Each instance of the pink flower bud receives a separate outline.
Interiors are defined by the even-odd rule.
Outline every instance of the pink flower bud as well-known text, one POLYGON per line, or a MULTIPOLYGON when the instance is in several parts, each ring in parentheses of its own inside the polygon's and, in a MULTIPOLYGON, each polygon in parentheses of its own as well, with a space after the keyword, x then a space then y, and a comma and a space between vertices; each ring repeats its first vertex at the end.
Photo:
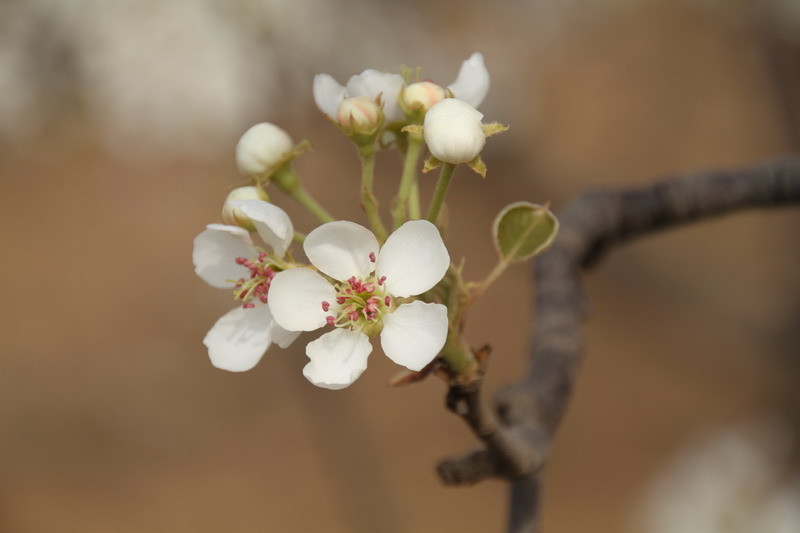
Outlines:
POLYGON ((444 99, 446 95, 444 89, 440 86, 432 82, 424 81, 411 84, 404 89, 401 94, 401 100, 402 106, 407 113, 412 113, 416 111, 427 112, 431 107, 444 99))
POLYGON ((337 109, 337 121, 344 128, 352 133, 361 134, 372 134, 382 125, 384 117, 380 106, 373 100, 367 97, 361 96, 360 97, 346 98, 342 100, 337 109))

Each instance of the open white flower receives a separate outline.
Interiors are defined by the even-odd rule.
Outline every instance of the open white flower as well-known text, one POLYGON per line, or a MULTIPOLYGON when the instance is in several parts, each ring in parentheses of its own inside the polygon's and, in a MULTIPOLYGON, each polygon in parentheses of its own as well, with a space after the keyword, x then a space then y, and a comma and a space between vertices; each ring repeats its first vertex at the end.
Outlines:
POLYGON ((271 282, 275 275, 273 258, 282 258, 293 237, 294 230, 288 215, 277 206, 260 200, 243 200, 231 203, 252 221, 260 237, 273 250, 270 254, 255 247, 247 230, 237 226, 218 224, 211 224, 195 238, 192 257, 197 275, 212 287, 231 290, 240 305, 220 318, 209 331, 203 341, 208 349, 210 360, 215 367, 230 371, 245 371, 254 367, 273 342, 285 348, 298 336, 300 332, 290 332, 275 323, 267 303, 271 282))
POLYGON ((456 79, 453 83, 448 86, 455 97, 468 103, 475 108, 479 107, 488 92, 490 84, 490 79, 488 71, 485 66, 483 57, 481 53, 475 52, 468 59, 464 61, 456 79))
POLYGON ((304 367, 304 375, 315 385, 331 389, 347 388, 365 370, 372 348, 368 337, 380 335, 383 352, 395 362, 413 370, 421 370, 436 357, 444 345, 448 329, 447 309, 444 305, 419 301, 400 303, 396 299, 418 295, 430 289, 440 281, 449 267, 449 256, 436 226, 424 220, 408 221, 393 233, 381 249, 372 231, 352 222, 341 221, 324 224, 307 235, 304 246, 308 258, 319 271, 339 282, 332 283, 318 272, 299 267, 281 272, 273 278, 270 290, 269 306, 276 322, 289 331, 312 331, 330 324, 336 328, 307 345, 306 352, 311 361, 304 367))
POLYGON ((339 84, 334 78, 327 74, 317 74, 314 79, 313 86, 313 92, 316 105, 324 114, 336 119, 339 105, 344 98, 363 97, 375 100, 380 93, 384 106, 383 111, 387 122, 402 120, 403 114, 397 103, 398 95, 404 83, 403 77, 398 74, 385 73, 372 69, 367 69, 360 74, 352 76, 345 87, 339 84))

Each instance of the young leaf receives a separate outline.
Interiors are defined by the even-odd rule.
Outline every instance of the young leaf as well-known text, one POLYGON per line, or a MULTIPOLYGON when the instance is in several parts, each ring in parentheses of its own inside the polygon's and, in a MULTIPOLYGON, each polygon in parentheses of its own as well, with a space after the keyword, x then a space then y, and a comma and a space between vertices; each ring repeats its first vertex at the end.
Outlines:
POLYGON ((493 230, 493 236, 501 261, 507 262, 524 261, 543 251, 552 244, 558 230, 558 222, 555 216, 549 211, 548 207, 526 202, 518 202, 509 205, 500 212, 494 221, 493 230))

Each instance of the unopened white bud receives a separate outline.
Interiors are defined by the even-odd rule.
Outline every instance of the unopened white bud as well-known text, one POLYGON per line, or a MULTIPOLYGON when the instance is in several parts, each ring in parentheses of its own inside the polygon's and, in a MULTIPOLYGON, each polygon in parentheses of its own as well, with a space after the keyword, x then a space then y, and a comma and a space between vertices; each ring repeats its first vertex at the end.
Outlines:
POLYGON ((289 157, 294 146, 291 137, 282 129, 270 123, 260 123, 253 126, 243 134, 236 146, 236 160, 239 170, 246 175, 262 175, 275 168, 289 157))
POLYGON ((420 111, 427 112, 431 107, 444 99, 446 95, 444 88, 432 82, 424 81, 411 84, 404 88, 401 94, 401 105, 407 114, 420 111))
POLYGON ((222 209, 221 217, 224 224, 238 226, 251 231, 255 231, 255 227, 250 218, 242 212, 240 208, 232 206, 232 202, 240 200, 260 200, 267 201, 270 199, 264 190, 254 186, 244 186, 232 190, 227 196, 222 209))
POLYGON ((342 100, 337 109, 337 121, 346 130, 352 134, 364 134, 368 135, 374 133, 382 125, 384 118, 380 105, 368 97, 360 96, 361 97, 346 98, 342 100))
POLYGON ((468 163, 477 157, 485 145, 486 140, 481 121, 484 115, 467 103, 453 98, 447 98, 436 104, 427 112, 424 122, 424 139, 432 155, 441 161, 453 164, 468 163))

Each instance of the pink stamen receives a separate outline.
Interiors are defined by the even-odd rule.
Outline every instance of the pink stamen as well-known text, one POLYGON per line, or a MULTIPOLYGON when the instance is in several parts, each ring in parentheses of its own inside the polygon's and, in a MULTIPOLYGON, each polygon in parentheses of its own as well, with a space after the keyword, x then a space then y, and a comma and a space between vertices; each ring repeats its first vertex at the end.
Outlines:
POLYGON ((378 281, 378 285, 383 285, 383 284, 387 278, 385 277, 387 276, 381 276, 378 281))
POLYGON ((326 312, 328 311, 330 307, 330 303, 326 301, 322 301, 322 308, 324 312, 326 312))
POLYGON ((377 262, 376 261, 376 257, 374 252, 370 252, 369 257, 370 261, 373 263, 377 262))
POLYGON ((390 306, 391 302, 391 300, 389 296, 386 296, 384 300, 384 302, 387 307, 390 306))
POLYGON ((241 265, 243 265, 247 260, 246 258, 242 257, 236 257, 235 260, 236 264, 241 265))
POLYGON ((245 309, 251 309, 255 307, 255 304, 251 303, 247 303, 243 305, 244 310, 245 309))

